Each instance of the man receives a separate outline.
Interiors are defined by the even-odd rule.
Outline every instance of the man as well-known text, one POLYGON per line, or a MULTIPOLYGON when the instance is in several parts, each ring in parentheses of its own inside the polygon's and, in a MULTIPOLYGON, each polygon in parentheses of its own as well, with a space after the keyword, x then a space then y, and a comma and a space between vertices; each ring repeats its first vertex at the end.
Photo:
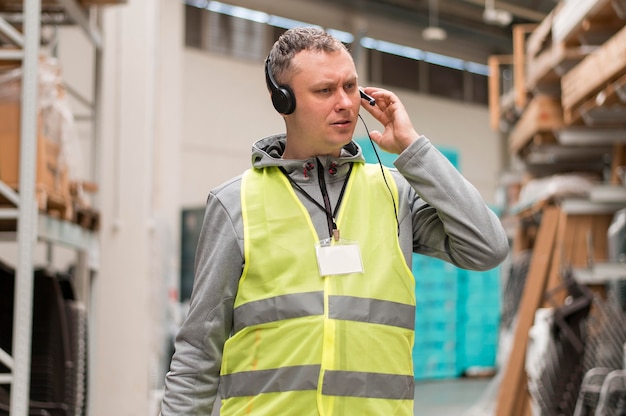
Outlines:
POLYGON ((266 77, 274 105, 285 121, 286 134, 262 139, 253 146, 251 170, 210 192, 197 252, 195 282, 188 315, 180 329, 166 382, 162 410, 163 415, 210 415, 219 392, 222 415, 413 415, 413 377, 412 356, 415 304, 414 279, 410 269, 412 252, 437 257, 463 268, 479 270, 494 268, 508 253, 507 239, 498 218, 489 210, 478 193, 424 136, 417 134, 402 103, 394 93, 380 88, 364 88, 376 105, 361 98, 354 61, 342 43, 319 29, 297 28, 285 32, 274 45, 266 62, 266 77), (398 154, 394 170, 365 164, 360 148, 351 140, 361 105, 384 126, 383 132, 373 131, 369 136, 386 151, 398 154))

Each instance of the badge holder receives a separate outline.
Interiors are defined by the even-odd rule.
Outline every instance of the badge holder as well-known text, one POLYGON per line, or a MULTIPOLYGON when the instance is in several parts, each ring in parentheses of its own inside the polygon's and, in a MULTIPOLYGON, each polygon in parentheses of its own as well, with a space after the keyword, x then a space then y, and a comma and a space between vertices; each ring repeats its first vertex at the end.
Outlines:
POLYGON ((338 238, 329 238, 320 241, 316 246, 316 252, 319 270, 321 276, 338 275, 356 273, 363 273, 363 265, 359 246, 357 242, 338 238))

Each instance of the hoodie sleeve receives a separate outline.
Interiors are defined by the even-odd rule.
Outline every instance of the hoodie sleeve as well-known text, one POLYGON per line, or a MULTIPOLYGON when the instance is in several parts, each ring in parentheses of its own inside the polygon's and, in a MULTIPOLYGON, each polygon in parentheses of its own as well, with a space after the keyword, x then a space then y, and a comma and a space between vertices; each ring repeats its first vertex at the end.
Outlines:
POLYGON ((485 203, 481 195, 431 143, 426 137, 420 136, 417 141, 402 152, 394 163, 399 172, 406 180, 411 187, 400 194, 409 207, 400 213, 400 221, 412 220, 413 251, 442 259, 462 268, 472 270, 487 270, 497 266, 505 259, 509 251, 508 240, 500 220, 485 203))
MULTIPOLYGON (((175 341, 175 350, 166 378, 161 410, 162 416, 177 415, 210 415, 217 397, 223 346, 231 331, 232 325, 233 306, 243 262, 243 256, 233 219, 235 214, 225 208, 223 201, 215 193, 211 193, 208 198, 205 214, 196 252, 194 285, 188 313, 180 328, 175 341)), ((238 192, 231 193, 231 199, 237 197, 238 192)))

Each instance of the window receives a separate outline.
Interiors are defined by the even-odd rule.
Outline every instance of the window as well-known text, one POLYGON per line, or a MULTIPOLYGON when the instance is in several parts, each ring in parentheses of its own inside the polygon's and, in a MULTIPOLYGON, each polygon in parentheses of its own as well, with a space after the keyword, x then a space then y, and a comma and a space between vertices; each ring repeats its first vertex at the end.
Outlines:
POLYGON ((380 63, 380 75, 377 79, 372 81, 395 87, 399 87, 415 91, 420 91, 420 61, 400 56, 385 53, 377 51, 372 51, 370 62, 376 54, 380 63))
POLYGON ((488 106, 488 77, 484 75, 477 74, 471 73, 466 73, 467 78, 469 78, 469 82, 471 87, 471 102, 488 106))
POLYGON ((190 47, 198 48, 214 53, 222 54, 245 59, 263 59, 268 48, 269 38, 272 32, 271 27, 265 24, 220 13, 216 13, 205 9, 187 5, 185 13, 185 44, 190 47))
MULTIPOLYGON (((384 41, 364 37, 359 45, 365 49, 366 67, 369 72, 367 77, 373 85, 385 85, 460 101, 488 106, 488 71, 487 66, 384 41)), ((308 24, 256 11, 209 0, 187 0, 186 12, 185 41, 187 46, 238 58, 262 61, 276 39, 288 28, 308 24)), ((350 47, 354 39, 351 34, 331 29, 326 29, 350 47)))
POLYGON ((193 286, 195 257, 197 246, 204 217, 205 208, 201 206, 202 207, 183 209, 181 215, 181 241, 180 264, 180 302, 188 301, 191 297, 193 286))
POLYGON ((202 48, 202 22, 203 10, 195 7, 187 6, 185 8, 185 45, 191 47, 198 48, 202 48))
POLYGON ((462 101, 464 100, 464 72, 460 70, 433 64, 427 64, 426 66, 428 73, 428 80, 427 93, 434 95, 462 101))

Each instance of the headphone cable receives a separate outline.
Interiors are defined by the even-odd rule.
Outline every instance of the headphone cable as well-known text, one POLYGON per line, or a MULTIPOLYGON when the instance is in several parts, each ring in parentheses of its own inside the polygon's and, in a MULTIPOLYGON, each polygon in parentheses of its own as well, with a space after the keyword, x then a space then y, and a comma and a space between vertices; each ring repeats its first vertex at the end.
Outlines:
POLYGON ((387 180, 384 170, 383 165, 380 158, 375 144, 371 138, 369 130, 363 118, 360 113, 358 115, 365 128, 367 134, 373 150, 379 165, 384 182, 391 197, 392 203, 393 203, 394 213, 397 225, 397 232, 399 237, 399 223, 397 206, 394 197, 387 180))

